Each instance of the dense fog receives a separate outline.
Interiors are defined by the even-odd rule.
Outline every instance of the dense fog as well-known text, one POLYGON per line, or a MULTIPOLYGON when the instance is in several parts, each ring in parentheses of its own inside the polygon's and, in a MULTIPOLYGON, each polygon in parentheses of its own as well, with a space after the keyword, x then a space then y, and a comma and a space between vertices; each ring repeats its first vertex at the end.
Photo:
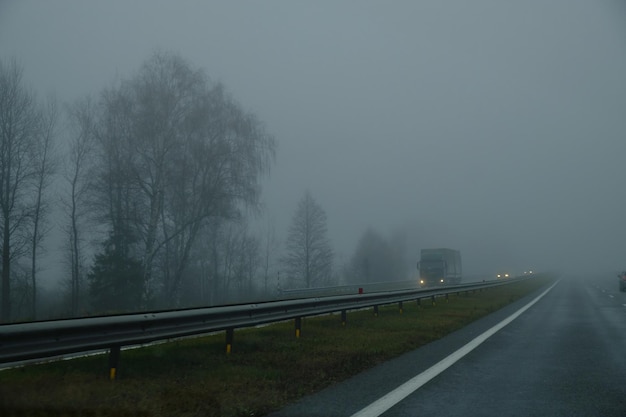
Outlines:
MULTIPOLYGON (((213 286, 196 277, 217 265, 206 260, 218 259, 223 292, 275 295, 279 288, 336 285, 354 282, 415 279, 420 248, 457 248, 462 254, 464 276, 469 280, 492 279, 497 271, 558 271, 562 274, 613 274, 626 268, 626 170, 626 8, 620 2, 575 0, 508 2, 478 1, 360 2, 211 2, 123 1, 91 2, 63 0, 49 1, 0 1, 0 60, 5 66, 14 61, 23 70, 22 83, 42 103, 53 94, 60 110, 55 137, 60 165, 67 169, 77 112, 90 102, 97 107, 117 92, 134 104, 127 91, 137 91, 155 56, 176 61, 202 79, 195 101, 223 92, 220 103, 236 112, 248 131, 231 127, 237 137, 256 138, 255 147, 245 158, 248 169, 232 200, 221 200, 191 223, 181 218, 187 199, 173 200, 151 221, 137 220, 134 227, 145 232, 128 252, 137 257, 143 276, 155 278, 137 302, 145 308, 159 308, 218 303, 213 286), (312 272, 303 270, 297 249, 307 207, 313 210, 321 241, 317 243, 319 262, 312 272), (188 250, 169 251, 170 235, 185 236, 199 230, 188 250), (225 265, 229 243, 242 249, 238 263, 225 265), (177 280, 197 280, 194 286, 166 287, 177 280), (361 268, 366 261, 371 275, 366 277, 361 268), (163 294, 175 294, 175 300, 163 300, 163 294), (255 253, 250 261, 242 253, 255 253)), ((66 233, 67 209, 61 200, 68 187, 59 170, 47 194, 52 208, 37 268, 38 284, 54 315, 71 314, 54 304, 72 292, 66 233)), ((86 291, 94 264, 114 226, 85 219, 81 286, 86 291)), ((126 310, 126 306, 94 309, 92 300, 72 314, 126 310)), ((26 302, 14 295, 19 317, 31 317, 26 302)), ((11 291, 28 287, 28 280, 19 281, 11 291)), ((104 120, 111 115, 101 108, 95 113, 104 120)), ((145 126, 137 118, 126 126, 145 126)))

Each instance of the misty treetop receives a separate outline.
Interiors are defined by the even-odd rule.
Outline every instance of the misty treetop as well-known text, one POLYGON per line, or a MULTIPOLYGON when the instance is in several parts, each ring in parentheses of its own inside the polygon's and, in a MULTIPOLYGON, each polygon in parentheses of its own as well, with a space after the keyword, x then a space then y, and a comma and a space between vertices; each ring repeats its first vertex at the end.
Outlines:
MULTIPOLYGON (((88 312, 123 311, 180 305, 182 294, 193 294, 199 284, 188 276, 206 254, 200 252, 206 235, 222 229, 215 225, 223 223, 245 224, 243 210, 258 209, 261 176, 268 173, 274 158, 276 143, 255 115, 247 112, 229 95, 223 85, 211 81, 204 71, 193 67, 176 53, 156 52, 132 75, 103 90, 96 99, 86 97, 67 106, 66 157, 61 171, 64 185, 60 201, 64 219, 61 223, 65 234, 66 258, 69 274, 67 279, 69 314, 76 315, 88 312)), ((37 104, 34 97, 22 84, 20 66, 13 64, 0 66, 0 186, 2 254, 2 321, 10 321, 12 299, 25 298, 10 287, 17 277, 11 267, 23 264, 27 255, 32 255, 32 298, 34 307, 36 252, 44 231, 45 209, 51 200, 42 193, 53 175, 42 146, 44 140, 51 141, 56 113, 37 104)), ((204 275, 207 280, 219 280, 223 271, 211 266, 204 275)), ((255 249, 253 241, 245 237, 245 252, 255 249)), ((245 256, 246 268, 252 268, 254 256, 245 256)), ((225 288, 229 286, 203 283, 203 288, 225 288)))
POLYGON ((226 92, 221 84, 210 83, 204 71, 194 69, 178 55, 158 52, 146 61, 136 75, 103 92, 93 133, 97 156, 90 172, 93 202, 100 222, 108 229, 110 244, 121 259, 135 259, 140 263, 143 276, 141 282, 143 304, 149 306, 160 299, 160 305, 177 306, 191 253, 199 234, 208 232, 208 221, 215 218, 232 219, 239 217, 242 206, 253 207, 257 205, 260 191, 259 176, 268 171, 275 149, 275 142, 254 115, 245 112, 226 92))

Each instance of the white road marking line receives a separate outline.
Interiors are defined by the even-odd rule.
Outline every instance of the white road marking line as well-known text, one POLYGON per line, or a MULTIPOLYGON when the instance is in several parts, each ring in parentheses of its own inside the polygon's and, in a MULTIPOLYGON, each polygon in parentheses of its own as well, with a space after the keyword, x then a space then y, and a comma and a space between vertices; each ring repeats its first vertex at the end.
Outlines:
POLYGON ((491 336, 513 321, 548 293, 560 281, 558 281, 528 304, 501 322, 477 337, 470 342, 439 362, 408 381, 351 416, 352 417, 377 417, 398 403, 448 368, 477 347, 491 336))

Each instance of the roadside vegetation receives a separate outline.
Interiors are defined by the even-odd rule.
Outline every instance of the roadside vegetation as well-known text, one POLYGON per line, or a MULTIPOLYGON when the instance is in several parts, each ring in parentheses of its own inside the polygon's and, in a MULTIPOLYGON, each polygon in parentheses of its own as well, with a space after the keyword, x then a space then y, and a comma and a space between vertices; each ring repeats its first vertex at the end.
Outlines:
POLYGON ((404 303, 401 314, 397 304, 379 308, 379 314, 375 318, 372 309, 348 312, 346 327, 342 326, 339 315, 331 315, 302 319, 302 337, 295 339, 293 322, 280 323, 260 328, 236 330, 232 354, 226 356, 224 333, 176 341, 146 348, 123 351, 117 381, 108 381, 108 356, 103 355, 7 370, 0 373, 0 415, 5 416, 225 416, 262 416, 298 399, 406 352, 418 348, 543 287, 554 279, 548 276, 538 276, 530 280, 481 291, 451 295, 449 300, 437 299, 436 306, 424 298, 419 307, 416 302, 404 303))

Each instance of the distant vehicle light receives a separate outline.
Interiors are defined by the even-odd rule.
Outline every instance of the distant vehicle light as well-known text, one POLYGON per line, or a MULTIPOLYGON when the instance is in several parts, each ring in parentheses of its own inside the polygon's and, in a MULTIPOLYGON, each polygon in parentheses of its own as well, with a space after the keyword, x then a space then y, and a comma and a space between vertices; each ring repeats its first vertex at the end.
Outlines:
POLYGON ((497 274, 497 278, 501 278, 501 274, 497 274))
POLYGON ((505 273, 505 278, 508 278, 509 276, 508 272, 506 275, 505 273))
POLYGON ((444 281, 444 279, 441 279, 440 282, 443 283, 444 281))

